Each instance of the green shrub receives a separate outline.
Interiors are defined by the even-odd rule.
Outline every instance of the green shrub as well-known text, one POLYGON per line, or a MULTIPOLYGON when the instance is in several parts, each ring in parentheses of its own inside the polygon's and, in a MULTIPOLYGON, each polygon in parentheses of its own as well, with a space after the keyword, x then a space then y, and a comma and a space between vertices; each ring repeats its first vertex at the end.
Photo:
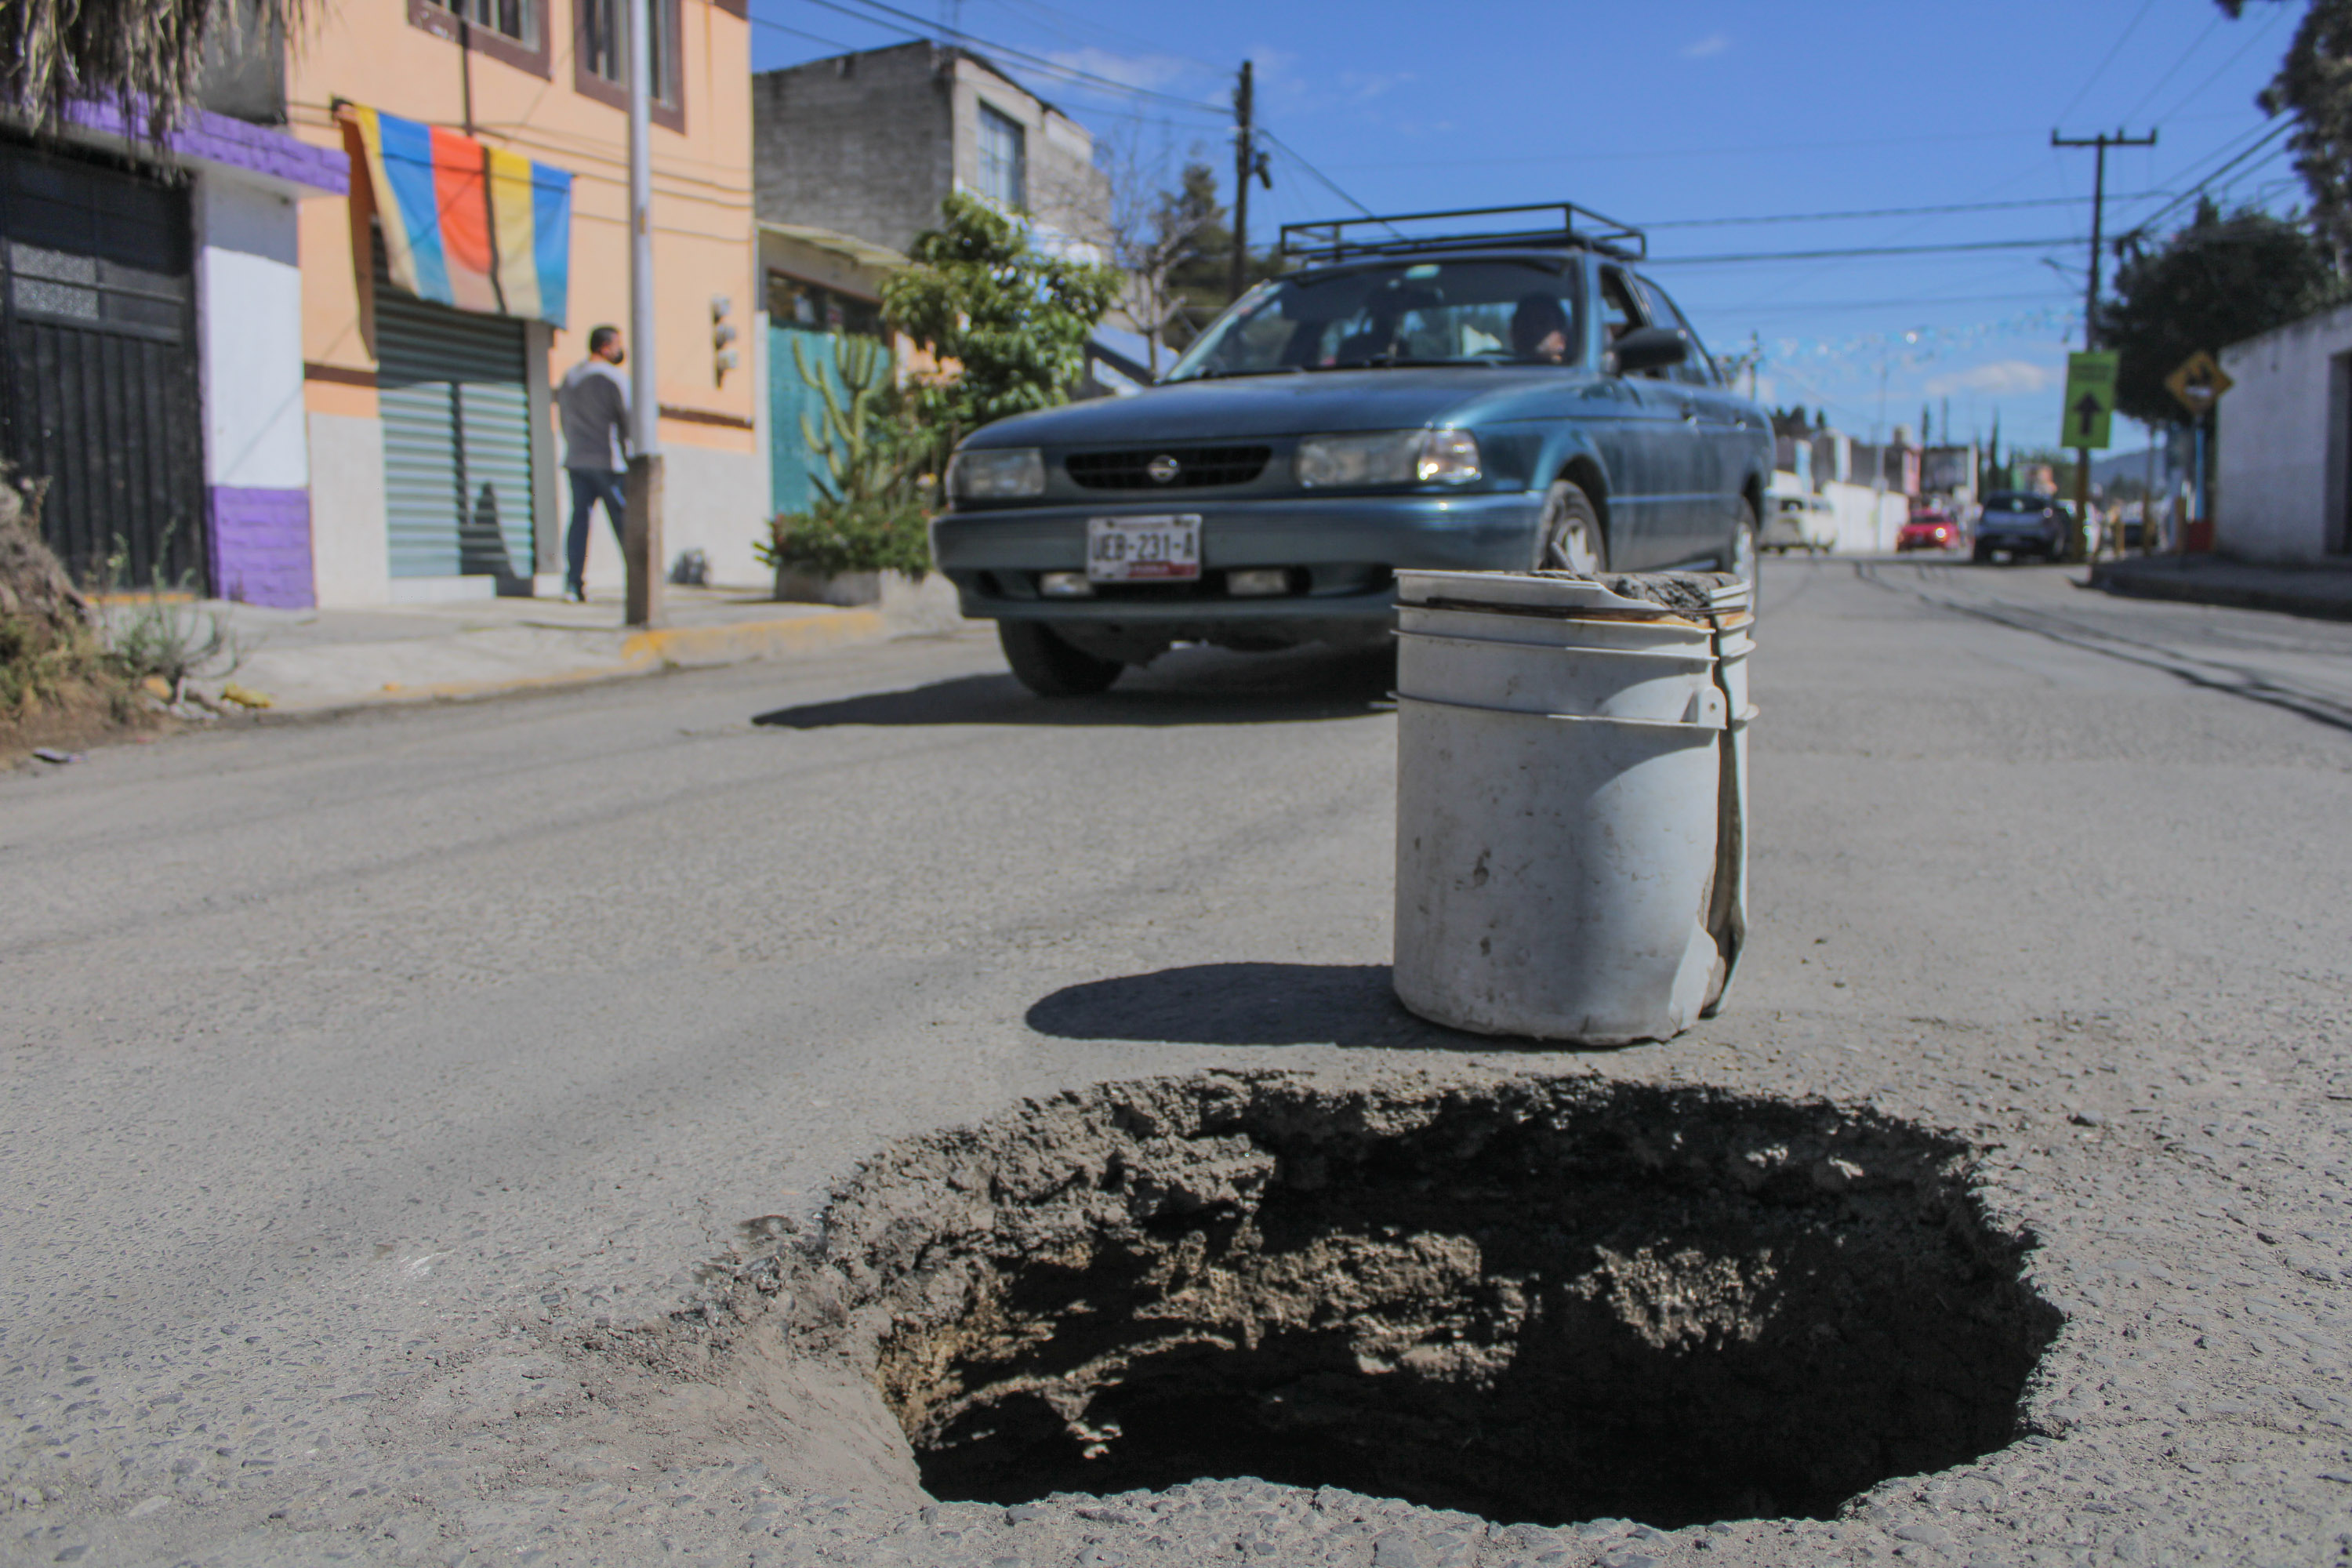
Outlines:
POLYGON ((919 579, 928 574, 932 564, 926 511, 916 497, 856 504, 818 500, 807 512, 781 514, 770 522, 770 540, 754 547, 758 558, 768 566, 822 575, 891 569, 919 579))

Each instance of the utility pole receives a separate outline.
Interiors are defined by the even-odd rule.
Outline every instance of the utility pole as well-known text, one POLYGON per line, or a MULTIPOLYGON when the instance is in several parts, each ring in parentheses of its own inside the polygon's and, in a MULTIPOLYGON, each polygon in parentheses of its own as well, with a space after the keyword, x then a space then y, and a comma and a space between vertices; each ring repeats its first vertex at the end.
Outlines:
MULTIPOLYGON (((2090 242, 2090 262, 2086 289, 2084 349, 2087 353, 2096 348, 2096 310, 2102 281, 2104 180, 2105 153, 2112 146, 2150 147, 2158 142, 2155 130, 2143 138, 2131 138, 2120 129, 2112 137, 2103 132, 2092 138, 2063 138, 2053 129, 2050 144, 2054 148, 2092 148, 2095 149, 2093 226, 2090 242)), ((2076 448, 2075 511, 2068 553, 2071 561, 2081 562, 2087 556, 2087 519, 2089 501, 2091 454, 2087 447, 2076 448)))
POLYGON ((630 310, 627 350, 631 364, 630 457, 625 491, 625 620, 629 626, 649 627, 659 623, 663 559, 663 475, 657 438, 658 393, 656 373, 655 299, 651 222, 650 133, 652 4, 656 0, 627 0, 628 123, 628 216, 630 240, 630 310))
POLYGON ((1246 260, 1248 221, 1248 193, 1252 176, 1257 171, 1253 132, 1254 99, 1254 63, 1246 59, 1241 65, 1234 101, 1236 119, 1234 223, 1229 288, 1229 299, 1237 300, 1246 287, 1246 260))

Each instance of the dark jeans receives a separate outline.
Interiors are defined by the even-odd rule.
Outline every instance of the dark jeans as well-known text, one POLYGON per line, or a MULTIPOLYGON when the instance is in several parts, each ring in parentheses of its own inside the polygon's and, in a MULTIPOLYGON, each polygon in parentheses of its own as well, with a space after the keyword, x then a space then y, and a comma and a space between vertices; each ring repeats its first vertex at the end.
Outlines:
POLYGON ((610 470, 567 468, 572 486, 572 502, 567 539, 567 592, 584 595, 584 574, 593 509, 599 500, 604 502, 617 541, 624 540, 625 494, 623 474, 610 470))

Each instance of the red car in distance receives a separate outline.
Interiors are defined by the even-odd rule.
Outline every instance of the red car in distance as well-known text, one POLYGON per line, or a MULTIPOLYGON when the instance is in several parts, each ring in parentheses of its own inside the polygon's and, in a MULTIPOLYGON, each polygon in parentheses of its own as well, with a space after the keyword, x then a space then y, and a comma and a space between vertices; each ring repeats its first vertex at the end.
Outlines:
POLYGON ((1960 548, 1965 542, 1961 527, 1950 515, 1938 510, 1926 510, 1915 513, 1898 532, 1896 546, 1897 552, 1925 549, 1949 551, 1960 548))

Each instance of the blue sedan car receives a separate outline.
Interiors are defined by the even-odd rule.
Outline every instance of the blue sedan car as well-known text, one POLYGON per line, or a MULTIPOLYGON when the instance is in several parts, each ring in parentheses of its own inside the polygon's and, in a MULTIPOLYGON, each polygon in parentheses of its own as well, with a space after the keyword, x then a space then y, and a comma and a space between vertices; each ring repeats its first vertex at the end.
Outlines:
POLYGON ((1728 388, 1672 300, 1640 271, 1641 235, 1563 205, 1500 214, 1547 216, 1539 229, 1427 236, 1431 222, 1495 217, 1495 213, 1436 214, 1285 226, 1282 247, 1293 269, 1250 290, 1198 338, 1160 384, 1131 397, 1094 401, 999 421, 961 442, 948 471, 949 510, 933 523, 934 552, 970 616, 993 618, 1015 676, 1045 696, 1097 691, 1179 641, 1249 650, 1381 642, 1393 624, 1393 571, 1402 568, 1649 570, 1696 565, 1752 575, 1773 447, 1766 416, 1728 388))

